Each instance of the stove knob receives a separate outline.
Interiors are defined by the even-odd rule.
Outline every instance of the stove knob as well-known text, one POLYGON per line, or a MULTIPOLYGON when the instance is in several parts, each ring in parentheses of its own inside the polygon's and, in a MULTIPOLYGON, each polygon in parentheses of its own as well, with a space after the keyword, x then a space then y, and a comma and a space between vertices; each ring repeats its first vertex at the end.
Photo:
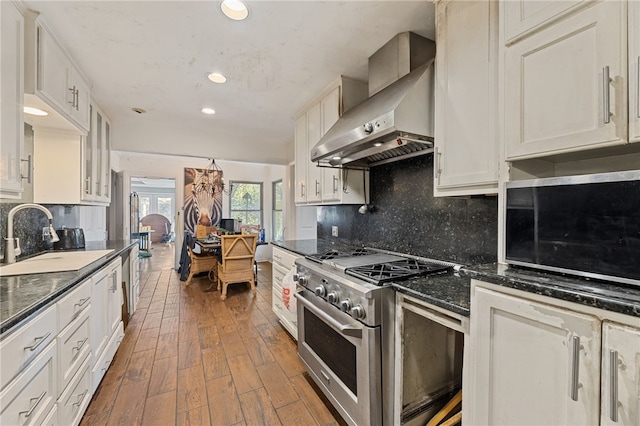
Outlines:
POLYGON ((327 301, 329 301, 331 303, 335 303, 338 301, 338 297, 337 292, 334 291, 327 294, 327 301))
POLYGON ((340 307, 343 312, 349 312, 351 309, 352 305, 350 299, 346 299, 340 302, 340 307))
POLYGON ((351 316, 355 319, 362 319, 365 317, 365 313, 364 308, 360 305, 356 305, 356 306, 352 308, 350 312, 351 316))
POLYGON ((325 288, 322 286, 317 286, 314 291, 316 296, 323 297, 325 296, 326 292, 325 288))
POLYGON ((294 274, 293 275, 293 280, 297 282, 301 285, 305 285, 307 282, 306 276, 296 273, 294 274))

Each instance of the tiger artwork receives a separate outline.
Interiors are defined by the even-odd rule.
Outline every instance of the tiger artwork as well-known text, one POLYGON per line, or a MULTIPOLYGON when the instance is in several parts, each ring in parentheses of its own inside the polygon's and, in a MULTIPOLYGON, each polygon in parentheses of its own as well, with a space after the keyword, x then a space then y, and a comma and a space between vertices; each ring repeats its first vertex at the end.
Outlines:
POLYGON ((206 169, 185 168, 184 209, 184 213, 185 229, 195 234, 196 225, 213 226, 218 226, 222 215, 222 192, 224 183, 222 173, 222 171, 206 169))

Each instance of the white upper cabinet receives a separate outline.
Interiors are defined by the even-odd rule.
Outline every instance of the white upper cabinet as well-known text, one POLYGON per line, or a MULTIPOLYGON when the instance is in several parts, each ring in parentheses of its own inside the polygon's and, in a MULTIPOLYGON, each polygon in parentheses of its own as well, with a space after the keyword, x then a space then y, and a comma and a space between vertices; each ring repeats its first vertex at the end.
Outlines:
POLYGON ((505 28, 505 42, 509 44, 542 26, 551 22, 578 7, 593 0, 574 0, 552 1, 510 0, 504 2, 505 28))
POLYGON ((498 7, 496 2, 485 0, 472 2, 464 1, 442 1, 436 4, 436 82, 434 195, 438 196, 457 195, 492 194, 497 192, 499 158, 498 153, 497 87, 498 69, 498 7))
MULTIPOLYGON (((627 42, 627 3, 620 1, 590 2, 551 24, 542 27, 504 49, 504 119, 506 154, 508 160, 524 159, 626 143, 628 139, 627 42)), ((525 8, 539 4, 555 10, 551 2, 526 1, 519 6, 525 8)), ((512 2, 502 1, 503 10, 509 10, 512 2)), ((567 2, 559 7, 570 6, 572 2, 567 2)))
POLYGON ((628 11, 629 17, 628 24, 629 38, 628 36, 629 46, 629 56, 628 60, 629 68, 629 140, 633 142, 640 142, 640 2, 631 0, 628 4, 628 11))
POLYGON ((82 153, 83 199, 86 201, 93 201, 101 203, 108 203, 110 199, 110 123, 104 112, 100 108, 94 100, 90 106, 91 119, 89 132, 82 142, 83 149, 82 153))
POLYGON ((368 173, 361 170, 344 170, 337 168, 319 167, 310 161, 310 151, 326 133, 337 121, 345 109, 355 105, 367 98, 367 84, 342 77, 333 84, 295 120, 295 205, 346 204, 360 204, 365 202, 365 178, 368 179, 368 173))
POLYGON ((2 53, 0 60, 0 136, 1 140, 0 151, 0 198, 20 199, 23 191, 22 166, 24 152, 23 109, 23 75, 24 17, 12 1, 1 1, 0 6, 0 45, 2 53))
POLYGON ((90 101, 90 85, 40 17, 33 13, 29 13, 26 20, 25 45, 25 93, 30 103, 36 103, 43 102, 75 126, 82 135, 89 131, 90 121, 89 105, 90 101))

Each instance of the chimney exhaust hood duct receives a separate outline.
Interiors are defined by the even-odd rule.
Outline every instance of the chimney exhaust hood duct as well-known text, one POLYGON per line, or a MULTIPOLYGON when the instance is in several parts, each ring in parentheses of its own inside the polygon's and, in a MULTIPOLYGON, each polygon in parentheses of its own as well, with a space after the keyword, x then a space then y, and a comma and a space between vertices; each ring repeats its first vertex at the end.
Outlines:
POLYGON ((369 98, 345 113, 311 150, 311 162, 318 162, 323 165, 365 168, 402 159, 433 152, 434 90, 434 69, 435 43, 414 33, 406 32, 397 35, 369 58, 369 98))

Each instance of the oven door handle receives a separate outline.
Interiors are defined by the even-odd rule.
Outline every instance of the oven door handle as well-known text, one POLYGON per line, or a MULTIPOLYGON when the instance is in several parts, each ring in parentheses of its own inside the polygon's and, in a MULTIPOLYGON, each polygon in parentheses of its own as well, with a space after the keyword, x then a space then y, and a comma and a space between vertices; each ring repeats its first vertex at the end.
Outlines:
POLYGON ((326 313, 307 300, 302 293, 295 293, 294 295, 298 300, 300 302, 315 315, 332 327, 340 332, 341 334, 357 338, 362 338, 362 327, 358 323, 352 324, 343 324, 326 313))

